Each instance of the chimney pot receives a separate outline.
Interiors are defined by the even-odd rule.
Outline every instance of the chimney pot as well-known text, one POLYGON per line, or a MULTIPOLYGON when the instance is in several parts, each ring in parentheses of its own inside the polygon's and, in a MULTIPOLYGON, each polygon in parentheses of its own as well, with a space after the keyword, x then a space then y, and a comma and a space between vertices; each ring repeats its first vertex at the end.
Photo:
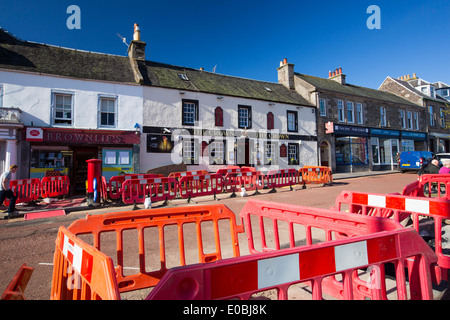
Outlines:
POLYGON ((333 77, 332 76, 332 72, 330 70, 329 72, 329 78, 333 77))
POLYGON ((342 74, 342 67, 339 67, 339 74, 342 74))
POLYGON ((283 62, 284 65, 287 64, 287 59, 285 58, 284 57, 283 62))
POLYGON ((138 41, 140 41, 140 29, 138 24, 136 22, 134 25, 134 29, 133 40, 138 41))

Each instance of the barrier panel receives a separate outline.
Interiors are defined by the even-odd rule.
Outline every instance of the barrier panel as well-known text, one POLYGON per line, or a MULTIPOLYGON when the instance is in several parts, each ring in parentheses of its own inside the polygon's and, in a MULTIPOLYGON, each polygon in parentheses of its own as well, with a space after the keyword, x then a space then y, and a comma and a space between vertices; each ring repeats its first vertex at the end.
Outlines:
MULTIPOLYGON (((17 197, 16 204, 30 202, 38 200, 41 195, 42 191, 42 187, 41 180, 37 178, 29 179, 11 180, 10 183, 10 187, 13 192, 17 197)), ((4 203, 7 207, 9 204, 9 199, 5 199, 4 203)))
POLYGON ((332 175, 330 167, 320 166, 305 166, 299 169, 299 173, 302 177, 303 184, 303 188, 306 188, 306 184, 327 184, 332 185, 332 175))
POLYGON ((53 264, 53 272, 51 292, 50 300, 120 300, 120 295, 116 279, 114 267, 112 259, 95 248, 89 245, 77 237, 63 226, 59 228, 56 243, 53 264))
POLYGON ((120 199, 122 196, 122 185, 126 180, 137 179, 146 179, 163 177, 163 174, 123 174, 125 175, 114 176, 110 178, 108 183, 104 182, 102 176, 102 184, 106 186, 106 193, 110 199, 120 199))
POLYGON ((255 193, 257 193, 259 189, 264 189, 264 182, 265 176, 259 171, 248 171, 246 172, 234 172, 228 173, 224 176, 223 180, 224 186, 224 191, 228 192, 232 192, 234 197, 235 192, 240 192, 243 187, 247 191, 257 190, 255 193))
POLYGON ((405 195, 423 197, 434 197, 450 199, 450 195, 448 190, 450 190, 450 174, 425 174, 418 177, 418 180, 404 187, 402 194, 405 195))
POLYGON ((291 190, 293 190, 292 186, 298 184, 302 181, 302 177, 297 170, 293 169, 281 169, 279 170, 270 170, 266 175, 267 185, 269 189, 273 189, 269 192, 276 192, 275 188, 284 187, 289 186, 291 190))
MULTIPOLYGON (((77 220, 69 226, 68 231, 79 237, 70 237, 79 243, 89 235, 89 241, 94 247, 85 244, 82 248, 89 247, 93 250, 100 249, 114 258, 115 266, 114 279, 106 276, 104 287, 115 288, 121 292, 131 291, 151 287, 156 285, 169 268, 198 262, 203 263, 220 260, 227 256, 236 257, 240 256, 238 234, 243 232, 242 227, 236 225, 236 217, 225 205, 216 205, 163 208, 122 212, 88 216, 83 220, 77 220), (187 252, 198 252, 198 260, 192 261, 187 252), (197 239, 194 243, 184 239, 197 239), (230 236, 224 238, 228 230, 230 236), (107 241, 113 237, 115 241, 107 241)), ((64 278, 61 274, 65 272, 66 266, 54 269, 53 279, 63 278, 63 282, 58 279, 57 283, 63 283, 64 278)), ((57 247, 57 252, 63 251, 57 247)))
POLYGON ((185 176, 205 175, 209 174, 210 173, 206 170, 196 170, 198 171, 193 171, 177 172, 173 172, 169 174, 169 178, 170 177, 178 179, 185 176))
POLYGON ((149 196, 153 202, 160 201, 166 201, 175 199, 177 195, 178 183, 175 178, 167 177, 161 177, 163 178, 140 179, 132 179, 124 181, 121 188, 122 200, 125 204, 144 203, 146 196, 149 196))
MULTIPOLYGON (((279 299, 287 299, 291 288, 301 285, 307 287, 312 293, 312 299, 324 299, 324 292, 340 299, 387 299, 392 290, 397 290, 397 299, 433 299, 431 273, 438 258, 414 230, 403 228, 394 220, 340 213, 334 211, 261 201, 249 200, 241 212, 241 218, 244 222, 246 231, 252 230, 252 219, 260 229, 262 243, 266 241, 267 229, 273 229, 276 249, 264 248, 262 252, 236 258, 226 259, 210 264, 198 264, 170 269, 148 296, 148 300, 171 299, 248 299, 255 295, 259 296, 271 290, 276 291, 279 299), (321 228, 326 236, 326 242, 313 244, 308 238, 305 246, 299 246, 295 239, 299 232, 294 232, 294 225, 303 225, 307 234, 314 228, 321 228), (287 223, 289 238, 289 248, 280 250, 279 231, 281 222, 287 223), (409 274, 415 285, 408 288, 404 270, 408 265, 407 260, 414 256, 420 265, 409 274), (385 266, 389 264, 393 264, 397 281, 393 289, 386 286, 385 266), (340 239, 333 239, 333 233, 345 233, 348 237, 340 239), (366 272, 367 280, 361 278, 362 272, 366 272)), ((247 234, 250 247, 253 247, 253 234, 247 234)))
POLYGON ((223 188, 223 178, 221 174, 209 174, 205 175, 187 176, 179 178, 178 188, 181 198, 186 198, 190 199, 196 197, 202 196, 213 195, 216 199, 216 195, 222 192, 223 188))
POLYGON ((25 266, 27 264, 23 264, 12 280, 7 287, 1 296, 1 300, 25 300, 24 292, 26 288, 30 278, 35 268, 25 266))
POLYGON ((52 176, 50 177, 43 177, 41 181, 42 185, 42 197, 44 198, 51 197, 55 197, 59 196, 66 195, 69 193, 69 189, 70 181, 68 177, 69 176, 52 176))
POLYGON ((222 168, 218 170, 217 171, 216 173, 224 176, 230 173, 237 173, 250 172, 255 171, 255 169, 251 167, 245 167, 233 166, 229 166, 226 168, 222 168))
POLYGON ((413 227, 419 234, 421 231, 420 219, 425 217, 427 222, 433 222, 434 242, 435 252, 438 258, 438 263, 442 272, 441 275, 442 279, 448 280, 448 270, 450 270, 450 256, 448 253, 448 248, 443 248, 443 240, 442 238, 444 221, 450 218, 450 201, 440 198, 423 198, 411 197, 400 195, 393 195, 376 194, 346 191, 342 191, 337 197, 334 209, 342 211, 344 204, 347 204, 349 212, 363 215, 367 215, 388 218, 392 218, 400 222, 411 216, 413 223, 413 227))

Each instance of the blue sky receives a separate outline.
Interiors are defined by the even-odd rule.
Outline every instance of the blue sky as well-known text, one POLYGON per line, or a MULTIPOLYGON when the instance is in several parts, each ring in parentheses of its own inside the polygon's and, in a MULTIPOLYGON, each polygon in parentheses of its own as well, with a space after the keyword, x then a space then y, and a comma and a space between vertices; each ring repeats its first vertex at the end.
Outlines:
POLYGON ((377 88, 388 75, 396 77, 414 73, 428 81, 442 81, 450 84, 450 0, 421 1, 415 0, 377 1, 310 1, 238 0, 220 1, 142 0, 126 1, 46 0, 38 2, 34 0, 0 0, 0 26, 22 39, 66 47, 126 56, 126 48, 117 33, 131 41, 135 21, 140 24, 142 40, 147 42, 146 55, 147 60, 213 71, 215 64, 217 73, 266 81, 276 82, 279 63, 284 57, 296 65, 294 71, 326 78, 329 71, 341 66, 348 82, 356 85, 377 88), (69 30, 65 24, 70 15, 66 11, 70 5, 78 5, 81 11, 81 29, 69 30), (378 5, 381 13, 381 29, 367 29, 366 22, 371 15, 365 12, 370 5, 378 5))

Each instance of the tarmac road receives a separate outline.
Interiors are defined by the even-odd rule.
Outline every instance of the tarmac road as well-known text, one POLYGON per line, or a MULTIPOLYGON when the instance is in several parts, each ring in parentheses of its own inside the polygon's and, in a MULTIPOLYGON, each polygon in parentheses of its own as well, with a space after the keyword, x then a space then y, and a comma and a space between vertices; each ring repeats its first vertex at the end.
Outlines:
MULTIPOLYGON (((26 263, 29 267, 33 267, 34 271, 25 293, 26 298, 30 300, 47 300, 50 296, 53 266, 52 267, 56 236, 59 226, 68 226, 76 219, 84 218, 86 213, 93 214, 130 210, 132 206, 121 206, 71 212, 65 216, 34 220, 13 219, 0 221, 0 293, 4 290, 22 264, 26 263)), ((269 190, 260 190, 261 194, 252 196, 253 192, 249 192, 250 196, 243 198, 238 195, 234 198, 229 198, 229 194, 218 195, 219 201, 214 200, 210 197, 195 198, 196 204, 210 204, 221 203, 226 205, 237 215, 248 199, 258 199, 327 209, 333 206, 336 196, 343 190, 379 193, 401 192, 403 187, 417 179, 417 175, 413 173, 395 174, 378 175, 356 178, 344 179, 335 181, 332 186, 314 186, 303 189, 299 186, 295 186, 293 192, 288 188, 278 189, 278 193, 268 193, 269 190)), ((187 205, 186 200, 180 200, 172 201, 171 206, 187 205)), ((241 248, 247 248, 247 243, 240 243, 241 248)), ((142 209, 142 205, 137 206, 142 209)))

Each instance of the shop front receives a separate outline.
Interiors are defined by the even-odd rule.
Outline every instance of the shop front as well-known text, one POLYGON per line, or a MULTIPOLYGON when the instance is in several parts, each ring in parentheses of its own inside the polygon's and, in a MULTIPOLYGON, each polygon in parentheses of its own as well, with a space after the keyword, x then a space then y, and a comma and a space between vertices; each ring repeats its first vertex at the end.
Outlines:
POLYGON ((29 178, 41 178, 48 175, 47 171, 56 171, 63 175, 68 175, 71 182, 71 193, 84 193, 86 189, 85 184, 87 176, 87 159, 102 159, 102 173, 107 179, 122 172, 127 173, 139 172, 139 135, 132 131, 93 130, 48 128, 28 128, 26 130, 26 142, 29 147, 29 178))
POLYGON ((429 133, 430 143, 430 151, 437 153, 446 153, 450 152, 450 136, 449 134, 441 133, 431 132, 429 133))
POLYGON ((336 172, 352 172, 369 171, 369 164, 368 160, 369 154, 368 149, 369 129, 364 127, 356 127, 344 125, 338 125, 334 124, 333 132, 335 136, 334 142, 335 148, 336 172))

